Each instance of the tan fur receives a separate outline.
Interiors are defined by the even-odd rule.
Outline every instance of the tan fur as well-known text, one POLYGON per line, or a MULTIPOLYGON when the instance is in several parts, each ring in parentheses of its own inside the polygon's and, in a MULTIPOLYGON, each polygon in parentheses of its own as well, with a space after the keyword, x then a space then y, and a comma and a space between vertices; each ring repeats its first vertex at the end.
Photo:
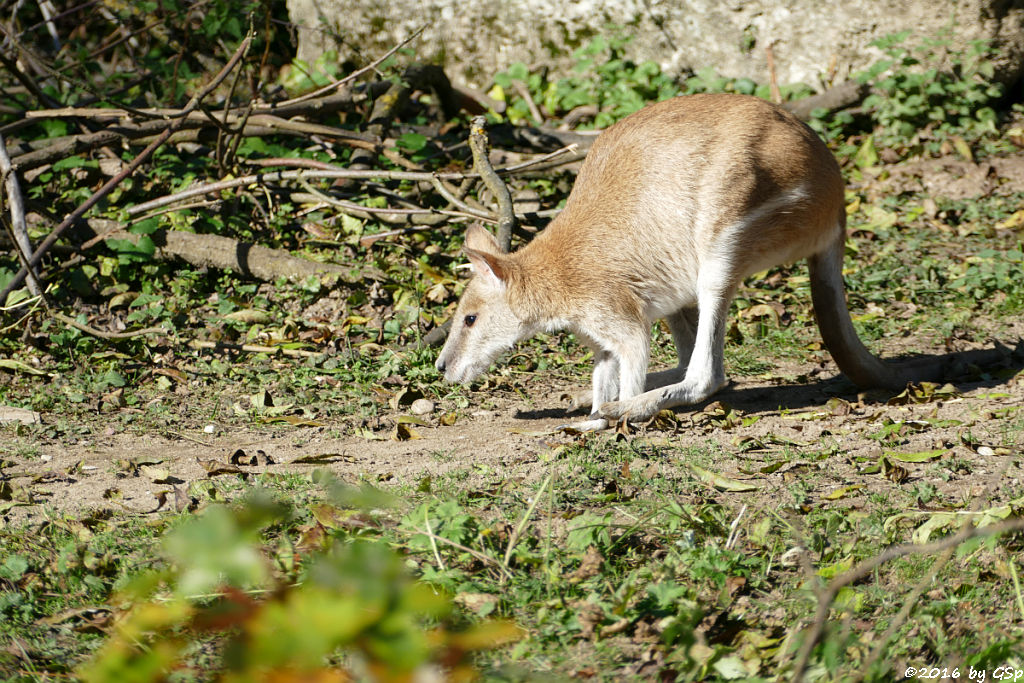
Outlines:
POLYGON ((833 155, 809 128, 781 109, 756 97, 709 94, 676 98, 647 107, 601 133, 589 153, 563 212, 534 240, 515 253, 503 255, 483 228, 469 229, 465 248, 477 275, 467 287, 437 365, 451 381, 469 382, 514 342, 543 330, 571 329, 596 352, 592 402, 597 409, 585 428, 601 428, 607 418, 646 419, 662 408, 702 401, 725 383, 722 355, 726 311, 738 285, 750 273, 809 256, 814 303, 825 341, 841 367, 857 384, 894 387, 907 380, 870 354, 857 339, 846 308, 841 273, 845 228, 844 185, 833 155), (669 321, 679 353, 679 369, 646 377, 650 324, 663 316, 669 321))

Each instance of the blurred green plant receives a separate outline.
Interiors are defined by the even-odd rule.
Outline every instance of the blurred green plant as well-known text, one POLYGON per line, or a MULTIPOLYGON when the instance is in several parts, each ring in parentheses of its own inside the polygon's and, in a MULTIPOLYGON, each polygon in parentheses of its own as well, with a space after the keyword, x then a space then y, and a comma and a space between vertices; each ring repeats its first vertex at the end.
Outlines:
MULTIPOLYGON (((84 681, 97 683, 159 680, 172 671, 188 671, 197 646, 214 638, 218 641, 213 669, 221 681, 377 680, 398 681, 429 673, 451 680, 469 680, 476 675, 469 658, 476 651, 517 640, 520 631, 509 622, 490 620, 456 631, 451 625, 452 605, 444 594, 412 578, 400 557, 381 542, 359 538, 338 541, 318 521, 296 545, 284 538, 271 553, 264 546, 265 534, 274 527, 291 521, 292 509, 263 495, 254 495, 238 506, 214 505, 167 534, 162 545, 168 567, 139 574, 121 591, 118 602, 131 605, 112 636, 95 657, 77 671, 84 681)), ((346 513, 326 505, 313 514, 333 518, 346 513)))

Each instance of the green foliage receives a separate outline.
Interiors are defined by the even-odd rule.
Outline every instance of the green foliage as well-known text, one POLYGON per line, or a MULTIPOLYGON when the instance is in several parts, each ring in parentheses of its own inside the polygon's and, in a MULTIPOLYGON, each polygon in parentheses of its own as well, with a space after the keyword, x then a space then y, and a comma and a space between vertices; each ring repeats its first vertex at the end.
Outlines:
POLYGON ((954 50, 948 37, 922 40, 908 46, 909 32, 890 35, 871 44, 885 51, 887 57, 857 76, 860 81, 871 85, 874 91, 864 101, 864 106, 872 109, 880 138, 887 144, 891 145, 912 137, 922 128, 931 127, 938 133, 963 135, 972 139, 995 133, 996 114, 991 105, 1002 96, 1002 87, 993 80, 995 50, 988 41, 972 41, 965 50, 954 50))
MULTIPOLYGON (((722 92, 757 96, 763 99, 771 99, 771 87, 767 84, 759 84, 748 78, 730 78, 719 75, 712 66, 700 67, 691 77, 687 78, 685 90, 682 94, 689 94, 709 92, 722 92)), ((791 100, 800 99, 813 93, 812 89, 805 84, 799 83, 792 84, 780 84, 779 91, 783 100, 791 100)))
POLYGON ((443 662, 454 681, 472 675, 467 653, 517 638, 517 631, 510 625, 494 621, 454 631, 445 620, 451 615, 451 603, 442 595, 412 578, 397 555, 380 542, 358 539, 332 541, 323 537, 324 527, 318 526, 316 548, 304 547, 300 558, 288 544, 268 555, 262 540, 272 526, 289 523, 291 510, 258 494, 231 508, 215 505, 167 534, 163 544, 167 567, 137 576, 123 589, 120 599, 133 605, 111 639, 79 672, 84 681, 146 681, 190 665, 193 644, 215 636, 223 639, 214 662, 204 665, 205 672, 218 671, 220 680, 241 681, 279 677, 337 676, 342 670, 361 671, 379 681, 404 680, 432 662, 443 662), (283 576, 271 570, 275 565, 293 568, 283 576))
MULTIPOLYGON (((712 66, 701 68, 681 86, 670 75, 663 73, 656 62, 648 61, 638 64, 624 58, 625 48, 632 37, 620 34, 609 39, 599 36, 573 53, 575 74, 555 81, 549 80, 544 71, 531 73, 524 63, 516 63, 493 77, 496 86, 491 95, 507 102, 506 117, 515 124, 531 120, 530 108, 525 99, 517 94, 514 86, 516 82, 527 89, 536 104, 555 117, 563 116, 574 109, 587 105, 596 106, 597 112, 584 127, 603 128, 651 103, 684 94, 707 92, 728 92, 753 95, 769 99, 770 87, 746 78, 735 79, 719 76, 712 66)), ((784 99, 798 99, 813 93, 805 84, 786 84, 779 87, 784 99)))
POLYGON ((528 89, 538 106, 542 106, 553 116, 561 116, 577 107, 596 104, 598 111, 592 122, 593 127, 606 127, 650 102, 666 99, 680 94, 681 90, 667 74, 663 74, 657 64, 649 61, 638 64, 624 58, 624 47, 632 38, 620 35, 609 39, 598 36, 573 53, 575 74, 553 81, 543 73, 531 73, 523 63, 515 63, 506 71, 497 73, 494 78, 497 87, 491 94, 508 102, 505 115, 514 123, 530 120, 529 107, 523 98, 514 94, 513 83, 517 80, 528 89))
POLYGON ((954 267, 955 276, 950 282, 950 287, 965 294, 969 298, 979 303, 990 301, 994 296, 999 296, 1010 310, 1021 310, 1024 306, 1024 250, 1018 245, 1018 249, 1006 250, 984 249, 954 267))

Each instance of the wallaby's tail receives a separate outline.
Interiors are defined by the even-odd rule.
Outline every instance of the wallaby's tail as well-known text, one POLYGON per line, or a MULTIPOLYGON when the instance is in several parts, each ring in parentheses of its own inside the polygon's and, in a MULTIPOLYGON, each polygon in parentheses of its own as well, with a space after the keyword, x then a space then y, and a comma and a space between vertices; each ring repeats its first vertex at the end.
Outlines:
POLYGON ((808 259, 813 306, 818 325, 825 344, 840 370, 860 388, 874 388, 903 389, 909 381, 938 380, 941 376, 941 369, 933 364, 911 367, 885 363, 870 352, 860 340, 852 324, 846 302, 842 270, 845 247, 845 229, 840 229, 836 239, 826 248, 808 259))

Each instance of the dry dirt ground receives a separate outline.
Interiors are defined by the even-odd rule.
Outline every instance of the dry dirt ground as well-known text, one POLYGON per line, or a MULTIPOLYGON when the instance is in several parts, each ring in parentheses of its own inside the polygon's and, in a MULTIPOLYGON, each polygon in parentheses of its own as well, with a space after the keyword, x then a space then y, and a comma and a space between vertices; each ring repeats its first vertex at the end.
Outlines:
POLYGON ((702 467, 722 476, 756 486, 756 490, 721 494, 753 505, 777 506, 797 478, 805 482, 807 501, 823 503, 841 495, 844 506, 861 507, 875 493, 913 492, 921 483, 935 487, 934 504, 955 507, 980 495, 997 501, 1023 489, 1020 451, 1024 406, 1024 321, 1003 326, 1002 350, 969 348, 933 356, 948 363, 962 379, 919 403, 882 393, 860 394, 827 363, 812 364, 793 362, 776 368, 772 378, 738 377, 709 404, 676 410, 675 419, 629 430, 628 434, 579 435, 554 430, 567 421, 563 392, 578 390, 539 375, 527 384, 534 396, 471 392, 470 403, 453 426, 439 424, 448 407, 442 403, 415 431, 420 438, 399 441, 392 438, 395 414, 381 418, 377 439, 330 435, 351 432, 342 424, 308 427, 220 428, 212 435, 199 428, 162 435, 149 431, 86 436, 74 445, 47 442, 24 454, 6 447, 4 473, 15 490, 31 490, 31 504, 15 506, 2 514, 8 523, 35 522, 55 512, 78 513, 107 508, 118 514, 146 514, 188 505, 190 483, 237 481, 239 474, 222 471, 234 461, 250 483, 255 473, 308 473, 326 467, 347 481, 367 480, 385 488, 411 490, 428 475, 437 483, 459 473, 460 487, 480 488, 542 480, 552 468, 573 466, 550 455, 557 446, 588 440, 598 453, 613 440, 639 439, 647 454, 634 470, 656 466, 661 476, 695 478, 687 454, 703 448, 702 467), (937 452, 924 462, 901 462, 900 455, 937 452), (896 432, 883 444, 877 435, 887 426, 896 432), (272 461, 247 464, 260 450, 272 461), (886 453, 891 467, 872 469, 886 453), (980 362, 989 377, 968 366, 980 362))
MULTIPOLYGON (((458 476, 461 486, 492 486, 496 481, 529 483, 544 478, 551 467, 549 455, 559 445, 587 441, 599 449, 611 439, 639 439, 649 445, 647 468, 653 463, 671 476, 695 477, 686 466, 696 448, 703 456, 703 467, 723 476, 758 486, 755 491, 722 494, 772 505, 800 478, 811 501, 841 494, 845 504, 857 507, 873 493, 911 492, 922 485, 933 486, 940 504, 954 507, 983 494, 1005 499, 1022 491, 1020 461, 1024 424, 1024 320, 978 321, 978 329, 992 329, 988 343, 979 345, 931 338, 888 339, 880 346, 891 359, 905 350, 934 349, 930 358, 947 363, 954 388, 917 403, 878 393, 859 395, 822 353, 809 353, 807 362, 788 362, 762 377, 737 377, 707 405, 677 409, 675 424, 658 423, 617 436, 611 432, 584 436, 554 431, 569 420, 562 395, 582 388, 539 373, 515 391, 475 391, 454 425, 443 426, 439 418, 455 408, 442 402, 416 431, 420 438, 398 441, 390 438, 397 413, 386 414, 374 425, 376 441, 352 435, 358 425, 341 421, 314 427, 221 425, 209 435, 198 424, 160 433, 150 428, 116 434, 97 419, 89 435, 74 441, 35 440, 3 427, 10 441, 0 444, 5 489, 0 492, 0 520, 15 523, 37 520, 49 514, 108 508, 142 514, 185 505, 193 482, 237 479, 238 475, 223 472, 239 449, 249 458, 263 450, 273 463, 250 465, 236 457, 234 467, 245 472, 248 483, 256 473, 308 473, 321 466, 350 481, 364 479, 392 489, 413 488, 427 475, 436 480, 458 476), (923 462, 905 462, 898 455, 936 451, 938 455, 923 462), (882 455, 895 467, 874 472, 882 455), (31 504, 9 507, 4 500, 31 504)), ((1024 154, 974 163, 949 157, 897 164, 874 186, 877 193, 923 192, 928 196, 967 198, 1024 191, 1024 154)), ((43 422, 56 422, 61 415, 42 415, 43 422)))

